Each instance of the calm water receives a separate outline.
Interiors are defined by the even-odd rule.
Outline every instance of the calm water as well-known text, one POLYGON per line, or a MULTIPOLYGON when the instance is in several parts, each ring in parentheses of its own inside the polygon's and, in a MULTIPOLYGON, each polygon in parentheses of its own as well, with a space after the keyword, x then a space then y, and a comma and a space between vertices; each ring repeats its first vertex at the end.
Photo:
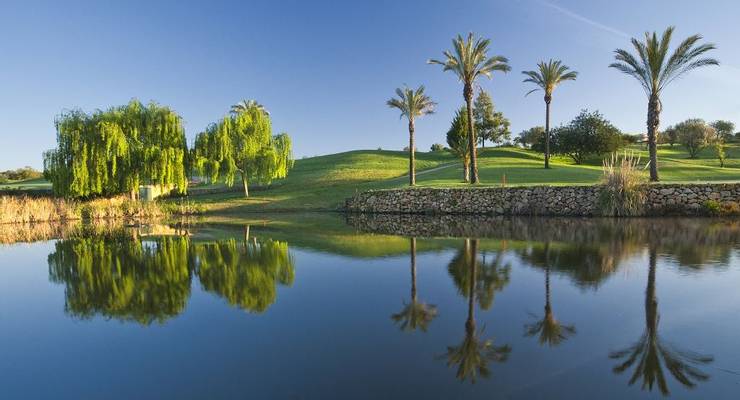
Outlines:
MULTIPOLYGON (((0 245, 0 398, 88 398, 409 399, 555 399, 669 398, 740 399, 740 221, 702 220, 612 220, 432 218, 297 216, 293 220, 269 224, 201 224, 178 230, 166 227, 71 229, 59 239, 0 245)), ((20 235, 29 241, 37 234, 20 235)))

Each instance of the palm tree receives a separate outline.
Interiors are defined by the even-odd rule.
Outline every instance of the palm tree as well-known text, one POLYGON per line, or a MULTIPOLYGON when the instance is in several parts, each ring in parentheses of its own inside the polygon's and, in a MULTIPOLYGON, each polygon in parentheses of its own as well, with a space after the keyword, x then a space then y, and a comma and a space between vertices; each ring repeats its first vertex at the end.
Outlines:
POLYGON ((505 362, 511 350, 510 345, 495 346, 492 339, 480 339, 483 330, 477 330, 474 313, 476 300, 476 288, 478 264, 477 252, 478 246, 478 240, 466 239, 462 252, 451 263, 464 263, 467 267, 469 277, 465 280, 467 284, 468 312, 465 327, 465 336, 462 342, 456 346, 448 346, 445 356, 448 366, 457 365, 456 377, 463 381, 469 378, 473 384, 476 380, 478 374, 486 379, 490 375, 489 362, 505 362))
POLYGON ((547 62, 542 61, 538 63, 538 71, 521 71, 524 75, 529 76, 523 82, 533 83, 539 87, 528 92, 527 95, 539 90, 544 91, 544 100, 546 104, 545 144, 545 168, 549 170, 550 146, 550 136, 549 132, 550 120, 550 106, 554 89, 562 82, 576 79, 577 75, 577 71, 570 71, 568 66, 562 64, 562 61, 551 59, 547 62))
POLYGON ((245 99, 231 106, 230 112, 233 114, 238 114, 242 112, 246 111, 252 108, 255 108, 261 111, 268 116, 270 115, 269 111, 265 109, 263 105, 259 103, 255 100, 249 100, 245 99))
POLYGON ((551 347, 557 346, 576 333, 575 327, 571 325, 563 325, 555 318, 552 309, 550 299, 550 286, 549 241, 545 245, 545 290, 546 296, 545 313, 543 318, 535 322, 525 326, 525 336, 538 336, 540 345, 548 344, 551 347))
POLYGON ((411 186, 415 185, 415 160, 414 156, 415 148, 414 134, 415 130, 415 117, 432 114, 436 105, 424 92, 425 88, 422 84, 415 90, 406 87, 396 89, 397 98, 392 98, 386 102, 390 108, 395 108, 401 111, 400 118, 408 117, 409 143, 409 181, 411 186))
POLYGON ((651 390, 656 382, 662 394, 667 396, 670 392, 664 373, 664 367, 678 381, 687 388, 695 387, 696 382, 709 380, 709 375, 700 370, 697 366, 711 363, 715 359, 710 355, 703 355, 680 349, 663 341, 658 333, 659 316, 655 282, 657 251, 654 245, 651 245, 649 256, 649 270, 645 301, 645 312, 646 324, 645 331, 639 340, 631 346, 623 350, 611 352, 609 357, 613 359, 626 359, 623 363, 612 368, 615 374, 620 374, 636 364, 635 370, 630 379, 629 384, 633 384, 642 378, 642 389, 651 390))
POLYGON ((394 322, 398 323, 402 331, 413 331, 420 328, 425 333, 429 324, 437 315, 437 310, 436 306, 417 301, 416 276, 416 238, 410 238, 410 245, 411 282, 411 303, 405 304, 403 310, 397 314, 391 316, 394 322))
POLYGON ((696 34, 687 38, 677 46, 669 58, 668 51, 674 28, 672 26, 667 28, 659 39, 656 32, 650 33, 646 31, 644 43, 632 37, 631 42, 637 54, 636 56, 623 49, 614 50, 616 61, 609 66, 637 79, 649 98, 647 120, 647 130, 650 160, 650 181, 659 181, 657 162, 656 136, 660 122, 659 118, 662 107, 660 96, 662 91, 668 84, 690 71, 701 67, 720 64, 716 59, 703 57, 708 52, 717 47, 710 43, 698 45, 703 36, 696 34))
POLYGON ((433 59, 429 60, 428 64, 438 64, 443 66, 443 71, 453 71, 464 84, 463 94, 467 107, 468 131, 468 144, 470 151, 470 167, 471 183, 475 184, 479 182, 473 115, 473 107, 474 83, 478 77, 484 76, 490 79, 494 71, 508 72, 511 68, 508 64, 508 59, 502 56, 494 56, 489 58, 487 54, 490 40, 481 38, 476 39, 473 33, 469 33, 466 40, 460 34, 452 41, 454 53, 448 50, 443 53, 446 58, 444 61, 433 59))

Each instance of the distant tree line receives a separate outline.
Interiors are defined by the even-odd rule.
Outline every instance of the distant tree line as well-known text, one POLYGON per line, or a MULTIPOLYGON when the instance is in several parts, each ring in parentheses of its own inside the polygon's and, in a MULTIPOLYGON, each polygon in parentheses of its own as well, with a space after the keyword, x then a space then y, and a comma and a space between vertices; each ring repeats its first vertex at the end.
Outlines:
POLYGON ((0 172, 0 183, 6 183, 14 181, 23 181, 33 179, 41 178, 43 175, 43 173, 29 166, 24 167, 13 170, 8 170, 0 172))

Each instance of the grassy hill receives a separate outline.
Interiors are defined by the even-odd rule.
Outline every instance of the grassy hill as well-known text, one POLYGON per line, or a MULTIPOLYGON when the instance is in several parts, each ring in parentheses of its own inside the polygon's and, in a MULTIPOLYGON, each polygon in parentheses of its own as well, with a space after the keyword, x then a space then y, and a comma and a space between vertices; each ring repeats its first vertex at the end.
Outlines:
MULTIPOLYGON (((345 198, 363 190, 407 187, 408 154, 401 151, 380 151, 362 150, 297 160, 294 168, 286 179, 275 183, 271 188, 261 191, 254 191, 249 199, 245 199, 238 192, 198 196, 193 196, 193 200, 206 204, 210 211, 220 213, 285 211, 290 210, 328 210, 335 209, 342 204, 345 198)), ((601 159, 595 158, 582 165, 575 165, 569 158, 554 157, 551 170, 542 169, 543 157, 538 153, 516 148, 488 148, 480 151, 479 170, 483 186, 500 186, 505 175, 507 186, 526 185, 565 185, 598 183, 601 176, 601 159)), ((683 148, 664 146, 659 149, 659 164, 662 182, 740 181, 740 145, 730 145, 727 150, 728 158, 725 168, 720 168, 712 150, 707 148, 698 159, 690 159, 683 148)), ((417 153, 417 185, 421 187, 467 187, 462 181, 462 166, 458 159, 446 152, 417 153)), ((647 153, 644 148, 635 146, 632 150, 642 157, 644 163, 647 159, 647 153)))

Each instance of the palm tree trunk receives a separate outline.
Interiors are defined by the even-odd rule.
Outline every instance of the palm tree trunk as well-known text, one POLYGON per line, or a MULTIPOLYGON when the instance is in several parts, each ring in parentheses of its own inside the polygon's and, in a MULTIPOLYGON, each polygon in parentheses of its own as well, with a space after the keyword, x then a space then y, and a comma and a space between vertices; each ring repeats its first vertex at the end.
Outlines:
POLYGON ((657 333, 658 318, 659 319, 657 310, 658 304, 656 293, 656 268, 657 252, 655 245, 651 244, 649 251, 649 270, 645 301, 645 306, 646 328, 651 337, 657 333))
POLYGON ((551 96, 547 95, 545 97, 546 109, 546 113, 545 136, 545 170, 550 168, 549 162, 550 156, 550 127, 549 129, 550 121, 550 110, 551 96))
POLYGON ((464 169, 464 182, 469 183, 470 181, 470 177, 469 160, 467 160, 467 155, 466 158, 466 162, 463 163, 464 169))
POLYGON ((473 89, 472 84, 466 83, 464 87, 464 97, 466 102, 467 110, 468 134, 468 140, 470 159, 470 170, 471 184, 479 183, 478 169, 476 147, 476 141, 474 127, 472 107, 473 97, 473 89))
POLYGON ((656 138, 660 120, 659 117, 661 110, 661 103, 657 93, 650 94, 648 109, 647 127, 648 145, 650 161, 650 180, 654 182, 659 181, 657 161, 657 151, 656 138))
POLYGON ((471 240, 466 238, 466 248, 468 248, 470 252, 469 256, 471 261, 470 268, 471 266, 471 274, 468 291, 468 317, 466 323, 466 329, 469 334, 472 334, 475 330, 474 306, 475 304, 475 287, 477 276, 477 259, 478 239, 471 240))
POLYGON ((409 182, 410 186, 414 186, 416 184, 415 177, 415 144, 414 135, 415 129, 413 116, 409 120, 409 182))
POLYGON ((410 252, 411 274, 411 296, 412 302, 416 302, 417 295, 416 282, 416 237, 411 237, 410 240, 410 252))

